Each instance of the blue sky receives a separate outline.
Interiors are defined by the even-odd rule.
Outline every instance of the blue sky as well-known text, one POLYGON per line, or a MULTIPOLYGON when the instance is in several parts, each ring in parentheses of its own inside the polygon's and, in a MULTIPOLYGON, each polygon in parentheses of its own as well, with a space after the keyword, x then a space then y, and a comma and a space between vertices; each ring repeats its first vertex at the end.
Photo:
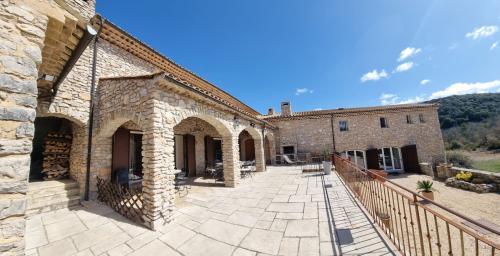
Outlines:
POLYGON ((500 0, 423 0, 413 1, 391 0, 366 1, 346 0, 255 0, 251 1, 217 0, 195 0, 143 1, 124 0, 120 1, 97 1, 97 11, 111 21, 173 60, 230 93, 261 113, 265 113, 268 107, 279 109, 280 101, 290 100, 294 111, 348 107, 357 107, 420 101, 455 94, 486 92, 500 92, 500 0))

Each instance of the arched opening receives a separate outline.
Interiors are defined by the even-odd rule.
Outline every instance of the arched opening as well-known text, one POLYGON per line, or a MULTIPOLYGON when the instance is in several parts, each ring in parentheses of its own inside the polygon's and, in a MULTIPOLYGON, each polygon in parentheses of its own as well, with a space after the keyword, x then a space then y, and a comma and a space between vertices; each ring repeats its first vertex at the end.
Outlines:
POLYGON ((250 134, 247 130, 243 130, 239 135, 238 139, 240 152, 240 161, 255 161, 255 144, 254 140, 250 134))
POLYGON ((271 148, 272 144, 271 143, 268 135, 266 135, 264 139, 264 149, 265 161, 267 165, 269 165, 273 164, 272 157, 272 153, 271 155, 272 150, 271 148))
POLYGON ((73 142, 73 130, 79 126, 66 118, 52 117, 37 117, 35 120, 35 127, 31 157, 29 178, 30 182, 35 181, 69 179, 71 168, 70 164, 73 142))
POLYGON ((225 131, 217 120, 213 120, 206 117, 189 117, 184 119, 174 127, 174 143, 175 169, 182 172, 183 176, 213 178, 220 181, 223 181, 223 171, 224 167, 223 160, 223 139, 225 132, 229 133, 229 131, 225 131))
POLYGON ((253 127, 248 127, 241 131, 238 137, 238 141, 240 153, 240 166, 251 167, 251 169, 255 169, 257 171, 264 171, 265 169, 264 142, 261 134, 258 130, 253 127))
POLYGON ((112 136, 111 163, 111 171, 108 176, 111 181, 128 188, 142 188, 142 179, 144 175, 143 158, 143 131, 138 125, 131 121, 128 121, 116 129, 112 136))

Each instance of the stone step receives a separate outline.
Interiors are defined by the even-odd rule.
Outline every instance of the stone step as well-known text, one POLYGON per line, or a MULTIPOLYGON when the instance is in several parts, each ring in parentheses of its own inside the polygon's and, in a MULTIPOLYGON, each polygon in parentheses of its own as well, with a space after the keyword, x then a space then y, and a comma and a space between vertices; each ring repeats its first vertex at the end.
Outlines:
POLYGON ((29 207, 29 203, 27 208, 26 213, 27 216, 31 216, 36 214, 48 212, 66 208, 70 208, 78 206, 80 203, 80 197, 79 196, 71 198, 70 199, 58 202, 53 202, 42 204, 37 207, 29 207))
POLYGON ((71 180, 55 180, 53 181, 44 181, 30 182, 29 185, 28 189, 28 193, 35 193, 49 189, 54 189, 61 188, 66 189, 77 188, 79 184, 75 181, 71 180))
POLYGON ((45 198, 50 199, 50 197, 57 196, 74 196, 79 195, 80 191, 81 190, 77 187, 68 189, 60 188, 49 188, 46 190, 42 190, 35 193, 28 192, 27 197, 28 201, 30 199, 36 199, 45 198))
POLYGON ((80 190, 77 182, 70 180, 58 180, 56 181, 50 181, 30 182, 29 185, 27 197, 27 210, 26 212, 28 216, 39 213, 47 212, 75 206, 80 203, 80 190))

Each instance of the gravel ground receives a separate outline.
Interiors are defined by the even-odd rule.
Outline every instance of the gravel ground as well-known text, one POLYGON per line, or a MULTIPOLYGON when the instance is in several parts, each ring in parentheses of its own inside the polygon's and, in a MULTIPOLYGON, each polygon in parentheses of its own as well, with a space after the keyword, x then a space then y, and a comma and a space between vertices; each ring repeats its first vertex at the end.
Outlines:
MULTIPOLYGON (((495 224, 500 226, 500 194, 496 193, 487 193, 481 194, 445 186, 444 182, 437 181, 433 181, 436 192, 434 191, 435 201, 469 217, 476 220, 481 219, 485 219, 495 224)), ((389 179, 396 183, 414 191, 416 191, 416 183, 420 180, 428 180, 433 179, 429 176, 418 174, 402 174, 398 175, 390 175, 389 179)))

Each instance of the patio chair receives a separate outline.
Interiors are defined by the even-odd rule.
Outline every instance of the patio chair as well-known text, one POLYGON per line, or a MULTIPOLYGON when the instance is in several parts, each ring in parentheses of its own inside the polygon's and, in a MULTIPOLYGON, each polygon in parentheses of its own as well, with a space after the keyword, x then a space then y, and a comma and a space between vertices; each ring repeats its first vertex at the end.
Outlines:
POLYGON ((284 160, 286 164, 293 165, 300 165, 305 164, 305 161, 299 161, 301 160, 293 161, 286 155, 283 155, 283 160, 284 160))
POLYGON ((241 178, 245 178, 249 176, 252 177, 252 172, 256 171, 255 170, 255 161, 240 161, 240 168, 241 178))
POLYGON ((133 188, 140 188, 142 184, 142 178, 139 176, 129 173, 128 169, 122 168, 124 169, 120 169, 116 170, 115 175, 115 181, 118 186, 122 188, 125 188, 129 190, 133 188))
POLYGON ((191 186, 188 182, 188 177, 186 177, 186 173, 181 171, 175 174, 174 187, 174 188, 179 195, 180 195, 180 193, 184 191, 187 194, 191 188, 191 186))

